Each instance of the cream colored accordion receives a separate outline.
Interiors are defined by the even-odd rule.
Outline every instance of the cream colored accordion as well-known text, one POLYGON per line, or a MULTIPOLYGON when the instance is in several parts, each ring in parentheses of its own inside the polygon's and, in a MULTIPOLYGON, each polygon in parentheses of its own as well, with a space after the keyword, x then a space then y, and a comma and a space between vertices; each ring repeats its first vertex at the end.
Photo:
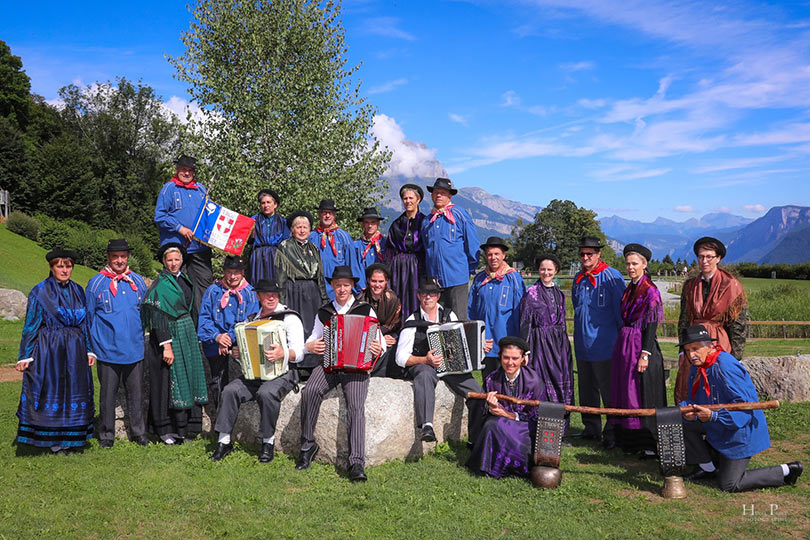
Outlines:
POLYGON ((430 349, 442 354, 442 363, 440 367, 436 368, 438 376, 457 373, 468 373, 475 369, 480 369, 483 363, 483 351, 485 326, 483 321, 468 321, 464 322, 450 322, 428 328, 426 332, 430 349))
POLYGON ((287 358, 288 347, 284 322, 277 320, 256 320, 256 321, 237 323, 234 327, 240 354, 240 361, 243 377, 249 380, 259 379, 264 380, 271 380, 287 372, 289 368, 287 358), (265 359, 264 351, 269 349, 273 345, 280 345, 285 353, 285 359, 275 362, 270 362, 265 359))

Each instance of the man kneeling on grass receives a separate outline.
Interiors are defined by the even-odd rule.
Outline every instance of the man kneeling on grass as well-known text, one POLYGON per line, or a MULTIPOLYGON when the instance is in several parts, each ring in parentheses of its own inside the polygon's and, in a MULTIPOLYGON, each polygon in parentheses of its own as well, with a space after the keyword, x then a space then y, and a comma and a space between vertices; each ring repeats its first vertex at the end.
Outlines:
POLYGON ((761 410, 748 411, 710 410, 702 405, 718 403, 758 402, 756 390, 749 374, 738 360, 717 344, 702 324, 687 328, 679 345, 691 364, 688 382, 688 397, 680 405, 693 405, 693 411, 683 413, 687 463, 700 465, 697 471, 685 478, 690 481, 716 478, 721 489, 730 492, 795 484, 803 469, 802 463, 797 461, 775 466, 746 470, 752 456, 771 447, 765 415, 761 410))

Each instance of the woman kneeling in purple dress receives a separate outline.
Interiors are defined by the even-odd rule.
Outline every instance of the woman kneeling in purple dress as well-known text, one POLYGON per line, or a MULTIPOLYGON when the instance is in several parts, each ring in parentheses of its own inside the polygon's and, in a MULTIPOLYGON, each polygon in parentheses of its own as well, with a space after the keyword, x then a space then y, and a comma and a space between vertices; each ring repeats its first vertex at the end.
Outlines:
POLYGON ((528 343, 520 337, 504 337, 499 341, 501 366, 489 375, 483 384, 487 395, 488 415, 476 441, 467 465, 471 470, 497 478, 512 475, 528 477, 530 473, 532 451, 537 419, 537 407, 498 402, 494 395, 498 393, 521 399, 539 400, 541 393, 540 380, 532 370, 525 367, 527 361, 528 343))

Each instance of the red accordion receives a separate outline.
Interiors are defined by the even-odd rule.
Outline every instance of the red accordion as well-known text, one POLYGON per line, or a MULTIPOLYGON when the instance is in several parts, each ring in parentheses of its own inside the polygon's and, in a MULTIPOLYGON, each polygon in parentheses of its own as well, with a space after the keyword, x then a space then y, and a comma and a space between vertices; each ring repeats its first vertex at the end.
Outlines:
POLYGON ((380 357, 374 357, 369 349, 369 345, 375 341, 380 331, 377 318, 361 315, 345 315, 335 314, 324 325, 324 344, 325 348, 323 362, 324 372, 343 371, 371 371, 380 357))

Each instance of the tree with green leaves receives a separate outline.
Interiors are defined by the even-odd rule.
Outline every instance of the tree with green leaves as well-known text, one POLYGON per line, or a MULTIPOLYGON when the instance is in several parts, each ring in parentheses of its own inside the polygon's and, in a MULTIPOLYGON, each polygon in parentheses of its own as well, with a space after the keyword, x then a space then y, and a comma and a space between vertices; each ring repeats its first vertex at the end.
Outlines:
POLYGON ((514 227, 512 234, 512 244, 514 248, 514 257, 534 270, 534 258, 542 252, 552 252, 560 258, 563 273, 573 264, 579 262, 578 247, 582 236, 595 236, 600 238, 605 246, 602 251, 602 258, 609 264, 615 263, 615 253, 607 244, 607 240, 596 218, 596 213, 583 207, 579 207, 572 201, 554 199, 536 215, 532 223, 514 227))
POLYGON ((10 47, 4 41, 0 40, 0 117, 6 118, 14 127, 24 131, 28 122, 28 109, 30 101, 30 79, 22 68, 23 64, 21 58, 12 54, 10 47))
MULTIPOLYGON (((322 4, 297 0, 257 0, 249 3, 230 0, 200 0, 193 9, 190 29, 181 36, 186 48, 185 55, 170 58, 180 80, 189 83, 192 98, 202 109, 202 120, 193 123, 199 138, 196 154, 201 160, 199 175, 207 183, 213 199, 247 215, 257 211, 256 194, 261 188, 272 187, 281 194, 284 213, 296 208, 315 209, 321 198, 333 198, 350 216, 382 199, 385 186, 381 178, 390 155, 370 133, 375 109, 360 95, 359 86, 351 81, 359 66, 348 67, 339 4, 330 1, 322 4)), ((343 226, 356 227, 354 219, 343 219, 343 226)))

